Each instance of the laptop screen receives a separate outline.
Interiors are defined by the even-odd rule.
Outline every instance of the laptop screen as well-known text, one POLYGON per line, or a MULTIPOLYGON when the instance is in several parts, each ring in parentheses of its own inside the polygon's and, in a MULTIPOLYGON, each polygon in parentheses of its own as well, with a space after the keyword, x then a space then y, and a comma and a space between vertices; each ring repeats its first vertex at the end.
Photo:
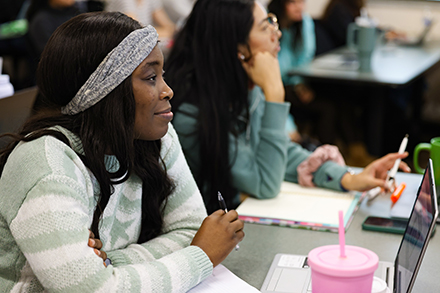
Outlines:
POLYGON ((422 183, 418 191, 417 197, 405 232, 395 262, 394 287, 394 293, 403 293, 410 292, 414 283, 416 275, 420 266, 420 261, 425 251, 431 230, 434 226, 438 212, 435 190, 433 183, 432 168, 432 162, 430 161, 423 177, 422 183))

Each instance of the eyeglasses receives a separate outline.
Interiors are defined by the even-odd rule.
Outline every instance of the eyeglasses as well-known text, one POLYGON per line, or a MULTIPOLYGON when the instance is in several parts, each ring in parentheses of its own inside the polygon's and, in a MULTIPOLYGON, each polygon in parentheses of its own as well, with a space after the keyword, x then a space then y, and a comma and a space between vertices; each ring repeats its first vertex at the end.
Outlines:
POLYGON ((278 20, 275 14, 271 13, 268 13, 267 19, 266 19, 269 24, 273 27, 274 31, 277 31, 279 28, 278 20))

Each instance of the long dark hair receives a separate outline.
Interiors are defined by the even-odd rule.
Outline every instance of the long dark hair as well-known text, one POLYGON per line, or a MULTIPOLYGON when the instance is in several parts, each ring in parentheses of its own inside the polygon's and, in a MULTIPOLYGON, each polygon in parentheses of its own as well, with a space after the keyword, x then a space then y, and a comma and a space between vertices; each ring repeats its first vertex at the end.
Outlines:
POLYGON ((142 181, 142 221, 141 232, 138 242, 142 243, 160 234, 163 221, 163 211, 168 195, 173 191, 173 184, 167 176, 164 164, 160 160, 161 141, 143 141, 134 139, 135 102, 132 87, 131 77, 128 78, 97 104, 81 113, 72 116, 60 114, 60 108, 68 103, 109 52, 115 47, 132 31, 142 27, 139 23, 121 13, 86 13, 73 18, 62 25, 54 32, 44 50, 37 71, 37 83, 47 107, 47 112, 36 115, 26 122, 19 133, 11 136, 13 141, 0 152, 0 172, 2 172, 10 153, 20 141, 30 141, 46 135, 52 135, 69 145, 68 139, 59 131, 47 129, 57 125, 64 127, 78 136, 82 144, 84 155, 78 154, 83 162, 95 176, 100 187, 100 192, 93 218, 91 229, 99 238, 99 221, 114 189, 114 185, 124 182, 132 175, 137 175, 142 181), (106 170, 104 159, 110 149, 121 166, 114 174, 106 170))
POLYGON ((230 168, 235 154, 229 154, 229 132, 238 135, 239 116, 243 116, 248 120, 248 98, 249 80, 237 56, 239 43, 247 46, 249 34, 254 22, 253 13, 255 2, 251 0, 198 0, 195 5, 185 25, 177 36, 173 49, 166 63, 167 80, 176 93, 171 101, 174 110, 178 110, 182 103, 190 103, 196 105, 199 110, 197 118, 198 122, 197 134, 200 145, 200 173, 194 175, 200 189, 204 194, 205 204, 209 212, 218 208, 217 197, 217 191, 221 191, 229 205, 237 191, 232 186, 230 168))
POLYGON ((268 11, 276 15, 280 24, 280 29, 290 29, 293 37, 291 45, 293 49, 300 48, 303 42, 302 29, 303 25, 303 21, 299 21, 291 23, 287 18, 286 11, 285 7, 288 0, 272 0, 268 6, 268 11), (289 27, 285 27, 287 23, 289 27))
POLYGON ((352 15, 353 19, 359 16, 360 16, 360 12, 361 8, 365 6, 365 0, 330 0, 323 14, 322 19, 322 20, 326 20, 333 11, 334 7, 338 4, 342 5, 348 9, 352 15))

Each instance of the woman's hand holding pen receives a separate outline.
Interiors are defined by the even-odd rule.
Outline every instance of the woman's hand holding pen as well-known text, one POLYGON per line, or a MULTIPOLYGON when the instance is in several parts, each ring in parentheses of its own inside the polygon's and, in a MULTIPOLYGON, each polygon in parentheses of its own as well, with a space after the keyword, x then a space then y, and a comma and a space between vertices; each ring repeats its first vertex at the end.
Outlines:
POLYGON ((200 247, 208 256, 213 264, 214 267, 221 263, 240 241, 243 239, 244 235, 243 229, 244 225, 243 221, 239 220, 237 212, 234 209, 226 213, 222 210, 218 210, 205 218, 200 228, 196 234, 191 244, 200 247))
POLYGON ((267 101, 274 102, 283 103, 285 94, 284 87, 282 81, 278 59, 268 52, 257 52, 248 62, 240 59, 243 67, 254 84, 262 88, 265 95, 267 101))
MULTIPOLYGON (((362 172, 358 174, 353 174, 347 173, 343 176, 341 180, 341 184, 345 189, 349 190, 366 191, 378 186, 384 188, 385 192, 389 189, 385 181, 387 177, 387 172, 393 167, 394 163, 397 159, 403 159, 408 156, 408 152, 406 152, 401 154, 395 153, 388 154, 374 161, 364 168, 362 172)), ((399 167, 402 171, 406 172, 410 172, 411 170, 406 163, 401 161, 399 167)))

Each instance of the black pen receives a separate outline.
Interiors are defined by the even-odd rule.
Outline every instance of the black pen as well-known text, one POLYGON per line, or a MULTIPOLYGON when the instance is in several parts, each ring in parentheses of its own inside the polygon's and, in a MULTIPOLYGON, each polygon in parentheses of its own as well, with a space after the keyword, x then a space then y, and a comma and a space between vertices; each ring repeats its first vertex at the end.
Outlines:
MULTIPOLYGON (((225 201, 224 200, 224 199, 219 191, 218 192, 218 198, 219 204, 222 210, 226 211, 224 212, 227 213, 228 211, 225 201)), ((235 246, 235 250, 238 250, 239 249, 239 245, 238 244, 235 246)))
POLYGON ((221 209, 225 211, 226 214, 228 212, 226 204, 223 197, 222 196, 220 192, 218 192, 218 198, 219 204, 221 209))

